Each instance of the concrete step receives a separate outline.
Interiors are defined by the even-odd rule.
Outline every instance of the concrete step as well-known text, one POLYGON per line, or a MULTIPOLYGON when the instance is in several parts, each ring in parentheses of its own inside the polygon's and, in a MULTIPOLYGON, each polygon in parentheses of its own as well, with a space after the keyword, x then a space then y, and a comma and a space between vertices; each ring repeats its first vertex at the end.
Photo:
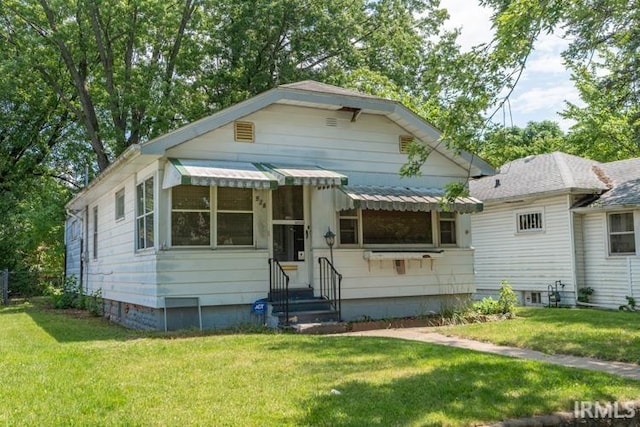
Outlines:
MULTIPOLYGON (((309 311, 289 312, 289 324, 308 323, 314 323, 335 322, 339 321, 338 314, 335 310, 307 310, 309 311)), ((285 319, 284 320, 283 316, 279 316, 283 324, 285 319)))

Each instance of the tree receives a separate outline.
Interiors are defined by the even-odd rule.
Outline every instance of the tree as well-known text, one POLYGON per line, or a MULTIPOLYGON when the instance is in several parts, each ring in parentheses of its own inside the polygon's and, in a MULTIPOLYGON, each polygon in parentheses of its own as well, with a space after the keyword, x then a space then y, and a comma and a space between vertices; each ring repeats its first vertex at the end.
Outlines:
POLYGON ((516 126, 510 127, 495 126, 484 134, 480 146, 479 155, 497 167, 516 159, 528 156, 557 151, 565 151, 569 146, 566 142, 566 136, 557 123, 551 121, 529 122, 524 129, 516 126))
POLYGON ((516 1, 496 0, 482 0, 482 4, 494 7, 493 23, 497 31, 496 42, 497 48, 518 52, 517 47, 521 45, 520 63, 523 68, 534 40, 541 32, 563 31, 565 37, 572 41, 563 56, 586 105, 582 107, 570 104, 563 115, 578 122, 570 134, 571 141, 576 144, 576 151, 601 160, 609 160, 638 155, 640 142, 640 48, 640 3, 635 0, 590 0, 577 2, 556 0, 520 0, 516 1))

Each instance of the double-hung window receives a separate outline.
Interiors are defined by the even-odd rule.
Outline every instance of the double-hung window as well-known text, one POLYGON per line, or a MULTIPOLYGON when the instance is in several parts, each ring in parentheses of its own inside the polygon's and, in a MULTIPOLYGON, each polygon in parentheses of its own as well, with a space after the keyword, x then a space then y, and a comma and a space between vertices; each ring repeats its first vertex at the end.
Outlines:
POLYGON ((210 187, 200 186, 191 186, 181 185, 173 188, 172 195, 172 213, 171 217, 172 243, 175 246, 210 246, 211 218, 210 187))
POLYGON ((94 260, 98 258, 98 206, 93 207, 93 258, 94 260))
POLYGON ((253 245, 253 209, 252 190, 243 188, 226 188, 220 187, 217 189, 216 240, 218 246, 248 246, 253 245))
POLYGON ((137 201, 136 224, 136 234, 137 236, 136 249, 143 249, 153 247, 154 243, 154 185, 153 176, 137 185, 136 190, 137 201))
POLYGON ((634 223, 634 217, 633 212, 625 212, 623 213, 612 213, 608 215, 609 254, 614 255, 631 255, 636 253, 636 249, 634 223))

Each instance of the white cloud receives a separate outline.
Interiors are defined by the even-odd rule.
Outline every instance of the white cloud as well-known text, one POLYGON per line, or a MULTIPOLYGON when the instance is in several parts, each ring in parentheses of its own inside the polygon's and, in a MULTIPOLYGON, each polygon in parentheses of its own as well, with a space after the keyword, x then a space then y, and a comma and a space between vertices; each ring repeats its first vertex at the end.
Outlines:
POLYGON ((482 7, 475 1, 463 0, 441 0, 440 7, 445 8, 449 11, 450 18, 444 26, 449 29, 461 28, 461 34, 458 40, 464 50, 468 50, 472 47, 482 43, 487 43, 492 40, 494 33, 491 27, 490 17, 492 12, 491 9, 482 7))
MULTIPOLYGON (((568 41, 556 34, 544 34, 536 41, 534 50, 528 59, 526 68, 510 99, 511 113, 515 125, 523 127, 530 121, 553 120, 559 122, 561 127, 566 130, 572 124, 562 118, 556 113, 565 110, 565 100, 581 105, 578 93, 570 79, 562 60, 561 53, 568 45, 568 41)), ((481 7, 476 0, 441 0, 441 7, 446 8, 451 16, 447 28, 461 28, 460 44, 465 50, 473 46, 491 41, 494 33, 491 27, 490 17, 492 13, 491 9, 481 7)))

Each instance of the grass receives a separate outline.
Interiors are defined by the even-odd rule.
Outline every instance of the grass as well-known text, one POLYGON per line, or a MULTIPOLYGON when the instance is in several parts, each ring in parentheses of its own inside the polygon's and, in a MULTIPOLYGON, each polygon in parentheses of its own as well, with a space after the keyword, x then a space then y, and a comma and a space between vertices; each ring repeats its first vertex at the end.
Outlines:
POLYGON ((521 308, 517 312, 518 318, 503 322, 462 325, 442 328, 440 332, 447 334, 505 345, 534 349, 548 353, 567 354, 591 357, 607 360, 628 362, 640 364, 640 313, 634 312, 612 311, 589 309, 521 308))
POLYGON ((383 425, 467 425, 573 409, 574 401, 610 401, 636 398, 640 393, 640 383, 608 375, 415 342, 371 337, 319 336, 267 333, 167 336, 162 334, 133 332, 94 318, 78 318, 46 310, 28 303, 0 309, 0 397, 0 425, 286 425, 341 426, 383 425))

